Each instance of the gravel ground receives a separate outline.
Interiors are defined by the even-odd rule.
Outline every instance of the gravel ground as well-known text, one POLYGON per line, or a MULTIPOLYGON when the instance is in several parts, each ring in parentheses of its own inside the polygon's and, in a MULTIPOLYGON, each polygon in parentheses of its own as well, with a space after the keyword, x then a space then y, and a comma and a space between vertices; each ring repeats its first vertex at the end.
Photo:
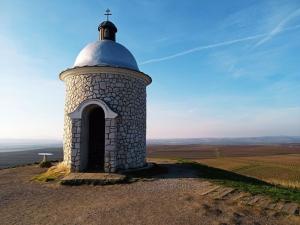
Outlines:
POLYGON ((56 183, 45 183, 41 184, 29 179, 44 170, 35 166, 27 166, 0 170, 0 225, 13 224, 119 224, 188 224, 223 225, 228 224, 277 225, 291 225, 300 224, 298 217, 273 214, 249 206, 245 206, 228 200, 214 200, 208 196, 203 196, 199 194, 205 182, 196 178, 191 168, 185 168, 171 164, 165 164, 169 169, 169 173, 153 179, 139 181, 134 183, 103 186, 92 186, 88 185, 76 186, 62 186, 56 183))

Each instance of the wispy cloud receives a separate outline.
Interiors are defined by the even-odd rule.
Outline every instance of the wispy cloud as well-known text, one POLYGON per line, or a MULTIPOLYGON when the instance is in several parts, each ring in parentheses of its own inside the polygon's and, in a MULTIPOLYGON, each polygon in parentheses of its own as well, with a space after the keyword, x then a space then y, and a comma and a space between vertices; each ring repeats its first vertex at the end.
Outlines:
MULTIPOLYGON (((263 37, 264 39, 270 36, 270 33, 265 33, 263 34, 259 34, 242 38, 226 41, 208 45, 195 47, 196 48, 189 49, 178 53, 163 57, 150 59, 140 63, 139 65, 143 65, 151 63, 159 62, 168 60, 199 51, 209 49, 232 45, 238 43, 244 42, 257 39, 263 37)), ((287 31, 298 29, 300 28, 300 25, 295 25, 295 26, 284 28, 282 25, 279 30, 279 27, 276 32, 273 36, 276 34, 281 33, 287 31)), ((299 11, 297 15, 300 13, 300 8, 299 11)), ((286 24, 287 22, 283 23, 286 24)))
POLYGON ((275 28, 267 35, 257 42, 254 46, 255 47, 259 46, 271 39, 276 35, 283 31, 287 29, 284 29, 285 25, 294 18, 300 16, 300 8, 298 8, 298 9, 289 14, 289 15, 279 22, 275 28))

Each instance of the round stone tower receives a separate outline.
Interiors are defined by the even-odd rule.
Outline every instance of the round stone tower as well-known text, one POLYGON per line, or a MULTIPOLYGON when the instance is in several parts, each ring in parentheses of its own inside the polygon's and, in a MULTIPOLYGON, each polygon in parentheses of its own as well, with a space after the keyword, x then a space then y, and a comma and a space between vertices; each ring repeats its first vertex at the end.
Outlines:
POLYGON ((101 23, 98 28, 99 32, 99 40, 84 47, 76 58, 73 68, 62 71, 59 76, 66 84, 66 91, 64 123, 64 163, 68 165, 73 172, 86 171, 96 171, 115 172, 119 170, 124 170, 132 168, 139 168, 146 165, 146 86, 151 83, 151 78, 140 71, 133 55, 122 45, 116 42, 116 36, 117 28, 113 23, 107 20, 101 23))

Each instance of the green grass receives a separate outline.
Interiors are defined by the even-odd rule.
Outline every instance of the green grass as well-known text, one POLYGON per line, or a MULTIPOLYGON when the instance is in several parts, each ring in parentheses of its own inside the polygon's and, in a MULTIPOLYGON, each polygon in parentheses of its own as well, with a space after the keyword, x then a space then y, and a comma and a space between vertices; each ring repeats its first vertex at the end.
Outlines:
POLYGON ((220 184, 238 189, 238 190, 248 192, 255 195, 258 194, 270 196, 273 200, 283 200, 296 202, 300 203, 300 190, 296 188, 289 188, 278 185, 271 184, 261 180, 236 173, 229 171, 217 168, 212 167, 195 162, 181 159, 177 162, 185 165, 189 165, 196 169, 200 178, 204 178, 217 183, 220 184))

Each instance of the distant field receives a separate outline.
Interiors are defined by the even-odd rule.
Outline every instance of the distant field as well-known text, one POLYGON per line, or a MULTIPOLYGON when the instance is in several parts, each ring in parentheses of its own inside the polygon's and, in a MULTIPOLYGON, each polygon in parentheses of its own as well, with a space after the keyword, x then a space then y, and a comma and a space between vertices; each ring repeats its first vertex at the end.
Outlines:
POLYGON ((288 155, 267 156, 249 157, 228 157, 212 159, 206 159, 196 160, 196 161, 210 166, 224 169, 235 172, 241 174, 258 178, 271 183, 278 184, 285 186, 292 187, 296 187, 300 188, 300 154, 292 154, 288 155))
POLYGON ((182 158, 196 161, 213 167, 220 168, 241 174, 258 178, 272 183, 290 187, 296 187, 300 188, 300 144, 295 144, 293 145, 271 145, 263 146, 265 145, 253 146, 223 146, 201 145, 169 146, 150 146, 148 149, 148 156, 154 158, 182 158))

